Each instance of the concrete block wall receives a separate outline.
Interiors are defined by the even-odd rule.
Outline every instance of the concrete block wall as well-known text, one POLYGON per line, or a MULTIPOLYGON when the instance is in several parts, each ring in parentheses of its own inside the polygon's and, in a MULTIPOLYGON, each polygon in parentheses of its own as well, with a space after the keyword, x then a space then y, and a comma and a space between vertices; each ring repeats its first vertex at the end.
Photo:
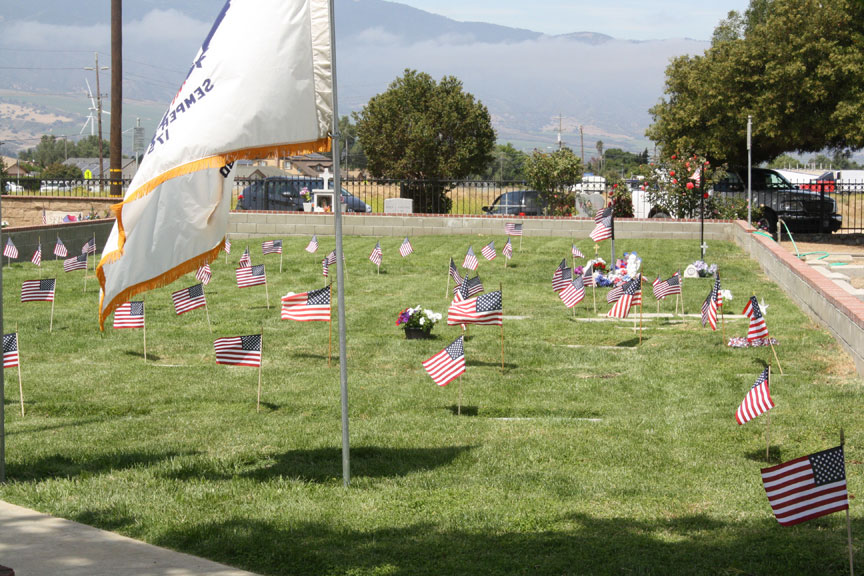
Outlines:
MULTIPOLYGON (((591 219, 533 217, 513 218, 470 216, 459 217, 424 215, 344 214, 343 219, 343 233, 347 236, 395 237, 444 234, 449 235, 504 234, 504 222, 522 222, 525 236, 550 236, 586 239, 595 225, 591 219)), ((262 212, 244 211, 231 213, 229 220, 229 233, 233 237, 249 237, 311 235, 325 236, 334 234, 333 215, 323 214, 262 212)), ((700 235, 700 221, 690 221, 646 219, 616 219, 615 234, 618 239, 650 238, 698 239, 700 235)), ((705 239, 710 240, 727 240, 729 222, 705 222, 705 239)))
POLYGON ((809 316, 828 330, 854 360, 858 374, 864 377, 864 302, 844 290, 829 278, 764 236, 751 234, 754 229, 741 220, 729 226, 730 238, 756 261, 767 275, 809 316))
POLYGON ((0 235, 0 242, 5 246, 7 237, 10 237, 20 253, 17 262, 29 262, 36 249, 40 239, 42 243, 42 260, 54 260, 53 252, 57 237, 61 239, 66 247, 70 257, 80 254, 82 246, 95 235, 97 244, 97 254, 101 254, 102 249, 114 224, 114 219, 104 219, 54 225, 20 227, 3 229, 0 235))
POLYGON ((13 196, 3 195, 2 200, 2 220, 7 221, 10 227, 24 227, 41 225, 42 219, 42 211, 67 213, 86 217, 92 213, 97 217, 109 216, 110 207, 123 199, 116 198, 67 197, 51 196, 13 196))

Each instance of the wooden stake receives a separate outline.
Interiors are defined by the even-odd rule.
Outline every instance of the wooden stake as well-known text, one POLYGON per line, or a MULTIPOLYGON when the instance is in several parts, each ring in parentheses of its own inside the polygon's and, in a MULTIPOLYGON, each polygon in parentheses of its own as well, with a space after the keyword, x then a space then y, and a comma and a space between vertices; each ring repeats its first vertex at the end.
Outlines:
MULTIPOLYGON (((522 243, 522 235, 520 235, 520 241, 519 250, 521 253, 522 243)), ((523 235, 524 233, 524 228, 523 230, 523 235)))
POLYGON ((269 298, 269 293, 268 284, 265 279, 265 293, 267 305, 267 309, 269 310, 270 309, 269 298))
POLYGON ((782 367, 777 356, 775 347, 771 341, 770 334, 768 337, 775 359, 780 370, 781 375, 783 375, 783 372, 782 367))
MULTIPOLYGON (((847 536, 849 556, 850 576, 854 576, 854 555, 852 535, 851 520, 848 505, 846 510, 847 530, 847 536)), ((840 443, 841 447, 845 447, 845 436, 844 431, 841 427, 840 434, 840 443)), ((845 450, 844 452, 844 468, 845 466, 845 450)))
POLYGON ((445 297, 446 299, 449 295, 449 281, 451 277, 450 274, 450 267, 448 262, 447 277, 447 282, 445 290, 445 297))
POLYGON ((53 319, 54 305, 54 301, 56 298, 56 281, 55 284, 55 292, 54 299, 52 299, 51 310, 49 329, 50 334, 53 330, 53 319))
POLYGON ((331 318, 328 322, 329 326, 329 333, 328 356, 328 367, 331 367, 332 357, 332 293, 333 295, 332 286, 332 282, 330 285, 331 318))
POLYGON ((595 316, 597 314, 596 303, 596 295, 595 286, 596 285, 592 284, 592 292, 593 304, 594 312, 595 316))
MULTIPOLYGON (((766 461, 770 462, 770 409, 766 414, 766 461)), ((770 390, 772 384, 771 379, 771 367, 769 362, 768 367, 768 385, 770 390)))
POLYGON ((16 342, 18 350, 19 359, 17 365, 18 370, 19 388, 19 393, 21 412, 22 417, 24 417, 25 413, 23 395, 23 386, 22 382, 20 361, 21 347, 20 336, 18 332, 18 325, 16 322, 16 342))
POLYGON ((458 389, 457 413, 457 415, 461 415, 461 405, 462 395, 461 384, 462 378, 460 377, 458 381, 457 389, 458 389))
MULTIPOLYGON (((204 304, 208 326, 209 331, 212 336, 212 327, 210 318, 209 313, 209 308, 206 299, 206 295, 205 298, 205 304, 204 304)), ((204 289, 202 284, 202 286, 202 293, 204 289)), ((269 307, 269 302, 268 304, 268 309, 269 307)))
POLYGON ((260 412, 261 383, 262 379, 263 353, 263 325, 262 323, 261 332, 261 360, 259 363, 258 386, 257 395, 257 401, 256 412, 260 412))

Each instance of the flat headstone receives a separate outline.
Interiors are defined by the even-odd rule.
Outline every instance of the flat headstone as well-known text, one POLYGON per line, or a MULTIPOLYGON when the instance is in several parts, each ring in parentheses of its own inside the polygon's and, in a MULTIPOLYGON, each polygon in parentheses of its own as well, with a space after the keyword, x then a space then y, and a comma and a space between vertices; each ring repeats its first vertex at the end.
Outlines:
POLYGON ((575 209, 574 216, 579 217, 586 217, 593 218, 598 210, 603 208, 605 201, 602 195, 597 193, 586 194, 577 192, 575 195, 575 209))
POLYGON ((384 202, 384 212, 388 213, 409 214, 413 214, 413 200, 406 198, 387 198, 384 202))
POLYGON ((684 273, 684 278, 698 278, 699 276, 698 272, 695 266, 691 264, 686 267, 684 273))

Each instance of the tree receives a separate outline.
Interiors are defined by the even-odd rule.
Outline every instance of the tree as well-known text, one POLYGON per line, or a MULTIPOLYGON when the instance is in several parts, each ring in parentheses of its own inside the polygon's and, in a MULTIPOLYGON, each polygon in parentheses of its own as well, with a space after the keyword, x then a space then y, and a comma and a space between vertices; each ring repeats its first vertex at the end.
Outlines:
POLYGON ((387 91, 372 98, 362 110, 354 115, 357 125, 357 135, 366 153, 368 170, 375 177, 433 181, 403 186, 402 195, 414 199, 414 210, 418 212, 449 212, 450 204, 445 195, 447 187, 441 179, 459 179, 482 172, 492 159, 495 136, 488 110, 470 94, 463 91, 461 81, 449 75, 437 82, 427 74, 405 69, 404 75, 391 83, 387 91))
POLYGON ((43 171, 41 175, 41 179, 62 180, 75 180, 82 179, 83 175, 81 169, 76 166, 59 163, 51 163, 43 171))
POLYGON ((864 3, 853 0, 751 0, 750 7, 743 16, 734 12, 715 29, 711 47, 701 56, 684 56, 674 59, 666 71, 665 97, 651 111, 654 121, 647 131, 648 136, 666 150, 698 150, 714 163, 726 162, 736 165, 746 164, 746 123, 748 114, 753 116, 753 162, 759 164, 788 151, 817 152, 824 149, 855 149, 864 146, 864 54, 860 47, 864 41, 864 3))
POLYGON ((533 154, 528 160, 526 167, 529 186, 538 192, 542 204, 546 206, 548 211, 554 215, 571 215, 575 207, 575 201, 573 186, 581 181, 583 172, 582 160, 568 148, 562 148, 550 153, 546 153, 535 150, 533 154))
POLYGON ((639 187, 645 191, 648 201, 652 207, 652 214, 663 213, 680 219, 697 215, 703 199, 703 195, 725 171, 725 166, 713 167, 705 157, 697 154, 671 154, 660 158, 658 164, 651 163, 640 168, 644 179, 639 187))
MULTIPOLYGON (((80 140, 75 144, 74 151, 74 155, 70 153, 70 157, 72 156, 82 158, 95 158, 99 157, 99 141, 98 136, 91 135, 80 140)), ((110 141, 102 139, 102 157, 107 160, 110 156, 110 141)))
POLYGON ((511 143, 502 145, 498 144, 493 152, 493 159, 485 171, 480 174, 480 178, 487 180, 510 181, 520 181, 526 179, 525 165, 529 157, 526 153, 516 149, 511 143))
POLYGON ((39 143, 34 148, 26 149, 19 154, 19 159, 31 162, 43 168, 53 163, 62 162, 65 160, 69 145, 62 140, 58 140, 56 136, 52 135, 43 135, 39 143))

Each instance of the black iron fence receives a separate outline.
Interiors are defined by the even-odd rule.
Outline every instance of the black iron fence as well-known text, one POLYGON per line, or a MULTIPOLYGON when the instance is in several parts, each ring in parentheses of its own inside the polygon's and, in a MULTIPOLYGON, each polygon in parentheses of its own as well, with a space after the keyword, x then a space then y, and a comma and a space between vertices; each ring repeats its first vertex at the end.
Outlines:
MULTIPOLYGON (((392 198, 411 198, 414 212, 457 215, 504 214, 517 215, 536 215, 544 213, 535 193, 525 193, 529 186, 522 181, 430 180, 360 179, 348 178, 342 180, 343 196, 343 207, 353 212, 385 213, 385 200, 392 198)), ((832 210, 842 217, 840 228, 834 233, 864 233, 864 180, 852 181, 814 181, 797 185, 799 189, 814 193, 813 199, 800 201, 808 212, 818 214, 818 222, 829 222, 832 210)), ((306 192, 324 188, 321 178, 301 177, 270 179, 236 179, 233 190, 232 209, 302 210, 306 192), (256 186, 268 191, 266 206, 251 206, 243 200, 256 186), (283 185, 302 179, 304 185, 295 187, 283 185), (279 185, 268 186, 272 182, 279 185)), ((6 196, 80 197, 111 198, 109 181, 96 179, 78 180, 48 180, 36 178, 0 178, 0 191, 6 196)), ((130 182, 125 180, 123 186, 124 194, 130 182)), ((772 204, 769 197, 763 204, 772 204)), ((640 211, 637 206, 636 215, 641 216, 640 211)))

